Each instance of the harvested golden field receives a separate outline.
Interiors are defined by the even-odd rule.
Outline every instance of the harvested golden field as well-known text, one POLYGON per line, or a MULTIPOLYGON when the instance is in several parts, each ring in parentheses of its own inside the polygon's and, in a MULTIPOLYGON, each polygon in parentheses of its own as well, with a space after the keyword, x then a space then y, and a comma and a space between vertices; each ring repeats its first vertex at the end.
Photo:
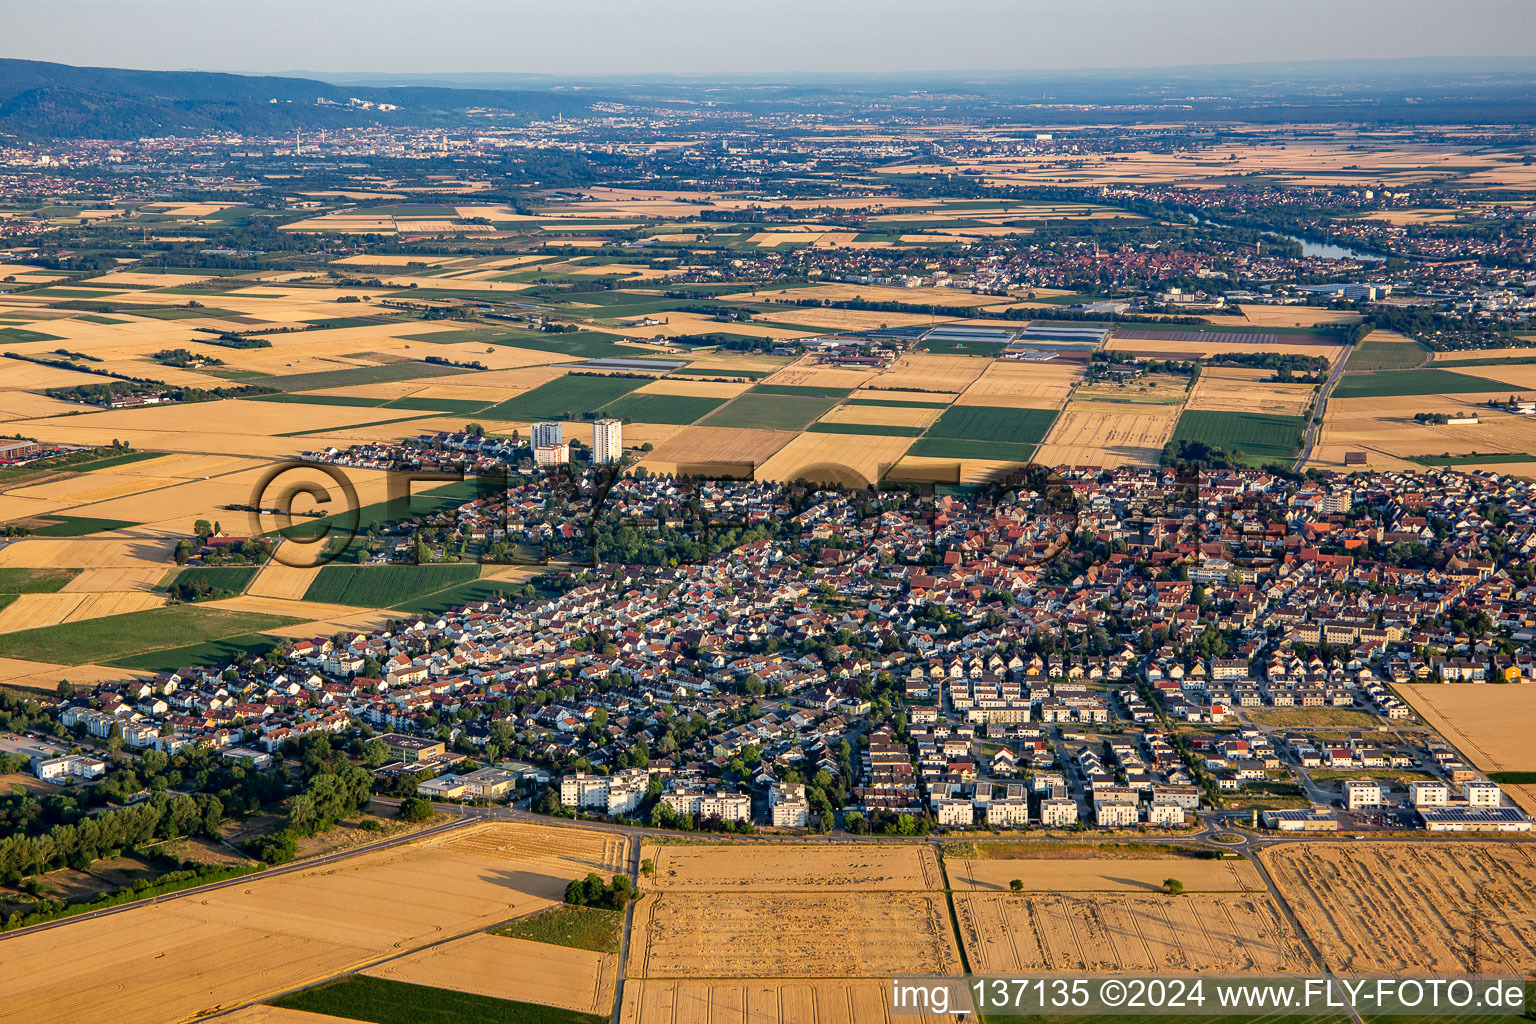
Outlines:
POLYGON ((623 324, 601 328, 612 333, 636 337, 671 337, 679 335, 700 335, 719 331, 724 327, 728 327, 730 333, 773 339, 790 339, 811 336, 816 332, 808 330, 798 330, 748 322, 735 322, 725 325, 706 314, 670 311, 660 315, 666 322, 660 325, 643 326, 623 324))
POLYGON ((732 398, 749 389, 752 385, 751 381, 744 379, 735 382, 662 378, 642 386, 633 394, 659 394, 717 398, 732 398))
POLYGON ((1451 973, 1469 970, 1468 915, 1476 912, 1484 932, 1480 950, 1482 971, 1525 975, 1536 968, 1536 857, 1526 844, 1459 841, 1455 843, 1285 844, 1259 853, 1277 885, 1332 970, 1355 973, 1451 973))
POLYGON ((935 324, 938 320, 933 315, 913 313, 799 307, 773 311, 770 318, 776 321, 835 331, 860 331, 891 327, 935 324))
POLYGON ((1341 468, 1345 451, 1366 451, 1370 468, 1424 468, 1406 460, 1407 456, 1504 452, 1536 454, 1536 418, 1499 412, 1479 403, 1487 396, 1450 397, 1442 395, 1332 399, 1328 402, 1323 425, 1310 464, 1341 468), (1417 412, 1444 413, 1476 413, 1481 421, 1476 424, 1419 424, 1412 419, 1417 412))
POLYGON ((1325 309, 1303 306, 1267 305, 1238 305, 1246 323, 1253 326, 1272 327, 1316 327, 1358 323, 1361 318, 1360 314, 1348 311, 1325 309))
POLYGON ((692 426, 685 428, 657 447, 645 461, 646 466, 702 464, 750 464, 755 466, 766 460, 787 443, 794 436, 791 432, 760 429, 692 426))
POLYGON ((57 567, 133 568, 158 567, 165 570, 173 566, 171 555, 175 541, 168 538, 153 538, 118 535, 108 535, 104 537, 82 538, 60 538, 32 537, 20 539, 0 549, 0 567, 52 568, 57 567))
POLYGON ((19 359, 5 359, 0 365, 5 374, 5 385, 8 389, 21 390, 38 390, 61 387, 74 387, 80 385, 99 384, 102 380, 95 375, 56 367, 42 365, 19 359))
POLYGON ((163 568, 87 568, 61 588, 61 593, 151 592, 174 566, 163 568))
POLYGON ((949 916, 942 894, 844 893, 833 895, 802 893, 684 895, 664 892, 649 896, 635 905, 627 969, 627 977, 662 978, 764 978, 777 977, 876 978, 905 973, 952 973, 960 971, 960 960, 952 938, 949 916))
POLYGON ((224 1015, 218 1019, 229 1024, 341 1024, 347 1019, 283 1008, 267 1004, 254 1004, 224 1015))
POLYGON ((618 957, 570 947, 481 933, 439 945, 365 970, 364 975, 392 980, 604 1015, 611 1013, 615 996, 618 957))
POLYGON ((16 1019, 94 1021, 152 1024, 203 1016, 220 1008, 265 998, 539 909, 558 899, 567 880, 586 874, 587 863, 561 854, 566 845, 600 849, 606 838, 582 831, 503 823, 478 827, 472 837, 457 833, 268 877, 258 875, 198 896, 168 899, 113 914, 109 927, 85 920, 41 933, 4 939, 6 970, 0 981, 0 1002, 16 1019), (69 958, 57 955, 62 946, 75 951, 69 958))
MULTIPOLYGON (((1433 364, 1450 364, 1472 360, 1498 359, 1503 360, 1523 360, 1536 356, 1536 348, 1526 347, 1511 347, 1507 348, 1459 350, 1460 351, 1436 351, 1431 356, 1433 364)), ((1487 367, 1469 368, 1469 372, 1487 375, 1487 367)), ((1454 366, 1444 366, 1448 369, 1454 369, 1454 366)))
POLYGON ((1274 376, 1272 371, 1225 367, 1213 367, 1204 370, 1189 397, 1188 408, 1198 410, 1271 413, 1279 415, 1300 416, 1305 414, 1317 389, 1315 385, 1274 383, 1263 379, 1274 376))
POLYGON ((1184 405, 1190 393, 1188 378, 1166 374, 1149 374, 1129 383, 1123 384, 1108 381, 1082 384, 1073 394, 1074 400, 1080 402, 1098 402, 1127 403, 1139 405, 1184 405))
POLYGON ((301 600, 319 572, 319 566, 307 567, 286 565, 276 559, 262 567, 247 590, 248 596, 297 601, 301 600))
MULTIPOLYGON (((848 980, 763 980, 695 981, 652 980, 627 982, 619 1018, 620 1024, 761 1024, 781 1021, 799 1024, 898 1024, 909 1021, 921 1024, 948 1024, 955 1019, 952 1015, 892 1013, 890 981, 848 980)), ((270 1024, 291 1024, 284 1019, 270 1024)), ((264 1021, 253 1021, 249 1024, 269 1024, 264 1021)))
POLYGON ((808 356, 764 379, 761 383, 767 385, 785 385, 852 390, 862 386, 875 376, 876 371, 865 369, 848 369, 818 364, 808 356))
POLYGON ((855 390, 849 397, 855 399, 866 399, 884 401, 902 401, 935 404, 940 407, 945 404, 954 402, 959 396, 959 392, 945 392, 910 389, 904 389, 880 384, 855 390))
POLYGON ((1048 362, 998 361, 990 364, 985 370, 957 399, 955 404, 1015 408, 1059 409, 1064 405, 1082 378, 1083 364, 1054 361, 1048 362))
MULTIPOLYGON (((155 525, 130 532, 158 537, 189 534, 197 518, 220 522, 228 533, 254 535, 277 524, 270 517, 262 519, 249 512, 228 511, 222 507, 236 503, 259 504, 254 493, 270 471, 270 465, 241 459, 236 471, 185 480, 170 487, 69 509, 69 515, 87 515, 155 525)), ((329 500, 302 495, 296 496, 292 506, 296 513, 307 509, 336 511, 345 506, 345 498, 332 478, 311 468, 285 470, 280 479, 273 480, 265 493, 269 506, 273 495, 293 485, 311 482, 325 489, 320 496, 329 500)), ((362 505, 386 499, 387 481, 384 472, 348 470, 348 475, 362 505)), ((320 447, 313 438, 296 438, 302 448, 320 447)), ((60 564, 90 565, 90 562, 65 562, 60 564)), ((108 562, 102 565, 127 564, 108 562)))
MULTIPOLYGON (((892 302, 900 304, 925 306, 934 305, 962 307, 981 307, 998 305, 1008 302, 1008 298, 992 295, 979 295, 960 288, 910 287, 890 285, 843 283, 827 283, 792 290, 794 300, 814 300, 843 301, 862 299, 873 302, 892 302)), ((735 293, 721 297, 726 301, 749 298, 751 293, 735 293)))
POLYGON ((1203 358, 1225 353, 1277 353, 1321 357, 1333 364, 1342 356, 1342 345, 1294 343, 1281 334, 1278 341, 1250 341, 1212 336, 1211 340, 1188 341, 1165 338, 1143 339, 1124 337, 1118 334, 1112 337, 1104 347, 1110 351, 1124 352, 1148 358, 1177 359, 1203 358))
POLYGON ((861 405, 844 404, 837 406, 821 417, 819 422, 828 423, 879 425, 886 426, 927 427, 937 419, 942 412, 942 407, 937 406, 925 408, 861 405))
POLYGON ((172 479, 141 476, 104 470, 97 472, 67 476, 41 483, 16 487, 6 493, 12 496, 47 500, 59 507, 84 504, 132 495, 173 485, 178 481, 172 479))
POLYGON ((1178 896, 1146 894, 1084 895, 955 894, 954 903, 971 970, 979 974, 1004 974, 1021 971, 1141 972, 1188 971, 1288 973, 1310 967, 1305 949, 1266 892, 1236 894, 1185 894, 1178 896))
MULTIPOLYGON (((564 880, 579 871, 582 878, 592 870, 608 876, 628 869, 627 840, 619 834, 559 826, 521 824, 510 826, 491 823, 456 832, 442 842, 443 849, 468 852, 494 860, 552 869, 542 885, 560 884, 558 897, 564 896, 564 880)), ((550 891, 536 887, 533 891, 550 891)))
POLYGON ((1536 747, 1531 740, 1531 723, 1536 722, 1536 686, 1525 684, 1408 684, 1394 687, 1422 718, 1483 771, 1536 771, 1536 747))
POLYGON ((1075 465, 1119 466, 1124 465, 1156 466, 1177 422, 1179 410, 1177 406, 1072 402, 1059 416, 1035 456, 1035 461, 1046 466, 1075 465))
POLYGON ((1016 461, 972 459, 947 459, 905 455, 888 474, 888 479, 893 482, 942 483, 969 486, 976 486, 991 483, 1020 468, 1022 464, 1016 461))
POLYGON ((992 365, 992 360, 982 357, 914 353, 902 356, 866 386, 882 389, 910 389, 916 391, 963 392, 992 365))
MULTIPOLYGON (((1470 367, 1461 372, 1509 384, 1513 390, 1527 392, 1536 391, 1536 364, 1510 364, 1470 367)), ((1455 366, 1447 366, 1446 369, 1456 370, 1455 366)))
POLYGON ((825 845, 827 844, 774 844, 735 845, 675 844, 642 847, 642 857, 652 859, 655 872, 644 888, 666 892, 702 891, 751 892, 786 890, 862 890, 885 891, 934 890, 944 887, 936 855, 927 847, 892 844, 825 845))
POLYGON ((880 435, 807 432, 796 436, 758 467, 756 478, 762 480, 793 481, 803 476, 813 482, 842 484, 846 486, 863 487, 880 480, 901 458, 915 438, 880 435))
POLYGON ((1264 890, 1264 884, 1253 865, 1245 859, 1205 860, 1186 857, 1152 857, 1115 859, 1079 858, 1011 860, 946 858, 945 868, 953 889, 1008 891, 1011 880, 1021 880, 1027 892, 1067 892, 1090 891, 1125 892, 1162 892, 1165 879, 1179 878, 1187 892, 1239 892, 1264 890))

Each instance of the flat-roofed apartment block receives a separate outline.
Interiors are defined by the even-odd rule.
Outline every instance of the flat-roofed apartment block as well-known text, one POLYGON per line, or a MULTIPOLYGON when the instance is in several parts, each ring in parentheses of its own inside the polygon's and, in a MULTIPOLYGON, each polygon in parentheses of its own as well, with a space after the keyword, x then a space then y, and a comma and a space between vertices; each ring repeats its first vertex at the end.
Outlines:
POLYGON ((1078 821, 1078 808, 1075 800, 1064 797, 1054 797, 1040 801, 1040 821, 1043 828, 1063 828, 1073 826, 1078 821))
POLYGON ((446 754, 446 745, 443 741, 421 737, 395 733, 390 733, 379 737, 393 757, 405 762, 413 762, 430 759, 446 754))
POLYGON ((1414 807, 1442 807, 1447 806, 1450 796, 1450 788, 1448 784, 1440 781, 1418 781, 1409 784, 1410 801, 1414 807))
POLYGON ((1155 797, 1153 801, 1147 808, 1147 823, 1152 826, 1163 827, 1182 827, 1185 822, 1185 810, 1182 804, 1167 797, 1155 797))
POLYGON ((593 462, 602 465, 616 464, 622 461, 622 424, 620 420, 611 418, 602 418, 593 422, 593 462))
POLYGON ((535 462, 537 466, 546 467, 564 465, 569 462, 569 444, 561 443, 538 445, 533 448, 535 462))
POLYGON ((804 785, 797 783, 776 783, 770 788, 769 799, 772 823, 774 827, 785 828, 806 828, 809 821, 809 807, 804 785))
POLYGON ((531 425, 530 432, 530 446, 535 449, 548 445, 558 445, 563 442, 562 423, 558 422, 539 422, 531 425))
POLYGON ((1502 790, 1498 784, 1488 781, 1473 781, 1463 784, 1463 796, 1470 807, 1497 808, 1502 804, 1502 790))
POLYGON ((648 793, 649 775, 644 769, 630 768, 609 776, 590 775, 579 773, 561 778, 560 798, 563 805, 571 807, 596 807, 611 815, 628 813, 638 807, 648 793))
POLYGON ((1379 782, 1368 780, 1346 780, 1343 786, 1346 808, 1350 810, 1378 807, 1382 805, 1382 788, 1379 782))
POLYGON ((732 792, 724 789, 673 783, 673 788, 661 796, 662 803, 678 815, 695 815, 703 821, 714 817, 727 822, 734 821, 746 822, 751 820, 751 798, 749 794, 732 792))

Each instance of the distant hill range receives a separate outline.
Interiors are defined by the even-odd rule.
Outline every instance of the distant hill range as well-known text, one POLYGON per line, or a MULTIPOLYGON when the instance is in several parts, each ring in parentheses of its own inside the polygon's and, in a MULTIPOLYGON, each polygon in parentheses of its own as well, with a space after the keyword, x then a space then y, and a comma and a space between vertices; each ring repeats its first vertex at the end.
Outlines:
POLYGON ((589 109, 591 98, 535 90, 422 87, 378 87, 335 85, 301 78, 248 76, 205 72, 167 72, 81 67, 25 60, 0 59, 0 133, 32 138, 89 138, 124 139, 226 130, 246 134, 282 134, 298 129, 328 129, 369 125, 428 126, 461 123, 472 109, 525 117, 579 114, 589 109))

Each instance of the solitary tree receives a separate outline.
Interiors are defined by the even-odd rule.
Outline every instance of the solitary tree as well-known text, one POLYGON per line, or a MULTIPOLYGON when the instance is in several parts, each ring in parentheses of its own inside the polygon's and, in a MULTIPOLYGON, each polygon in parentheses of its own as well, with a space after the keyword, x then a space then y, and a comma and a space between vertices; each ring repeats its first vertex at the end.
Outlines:
POLYGON ((1014 879, 1009 882, 1009 887, 1012 892, 1021 892, 1024 888, 1024 882, 1020 879, 1014 879))
POLYGON ((1164 880, 1163 886, 1170 895, 1178 895, 1183 893, 1184 887, 1181 881, 1175 878, 1168 878, 1164 880))

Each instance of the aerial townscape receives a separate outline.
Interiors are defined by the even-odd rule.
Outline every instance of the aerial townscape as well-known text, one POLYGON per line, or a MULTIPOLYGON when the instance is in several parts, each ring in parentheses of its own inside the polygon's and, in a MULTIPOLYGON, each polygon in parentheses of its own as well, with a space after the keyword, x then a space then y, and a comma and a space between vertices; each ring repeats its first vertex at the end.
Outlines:
MULTIPOLYGON (((725 1024, 1001 1020, 1008 1014, 902 1003, 898 979, 1262 976, 1536 976, 1536 53, 1536 14, 1508 15, 1509 57, 1421 59, 1434 39, 1346 62, 1274 44, 1157 69, 1067 45, 1061 70, 960 73, 837 66, 808 49, 816 74, 643 71, 466 72, 481 27, 456 12, 462 60, 422 33, 420 60, 336 56, 354 71, 277 76, 83 66, 62 14, 37 11, 0 53, 0 1023, 725 1024)), ((635 13, 585 0, 538 22, 579 36, 577 6, 611 12, 603 46, 622 59, 635 13)), ((327 56, 252 26, 262 67, 316 66, 327 56)), ((253 66, 157 46, 143 64, 253 66)), ((981 3, 979 20, 1022 32, 1022 6, 981 3)), ((1362 1011, 1334 1003, 1298 1020, 1360 1023, 1362 1011)), ((686 1, 710 32, 740 15, 686 1)), ((1403 0, 1426 32, 1450 12, 1403 0)), ((1495 4, 1472 0, 1466 22, 1486 28, 1495 4)))

